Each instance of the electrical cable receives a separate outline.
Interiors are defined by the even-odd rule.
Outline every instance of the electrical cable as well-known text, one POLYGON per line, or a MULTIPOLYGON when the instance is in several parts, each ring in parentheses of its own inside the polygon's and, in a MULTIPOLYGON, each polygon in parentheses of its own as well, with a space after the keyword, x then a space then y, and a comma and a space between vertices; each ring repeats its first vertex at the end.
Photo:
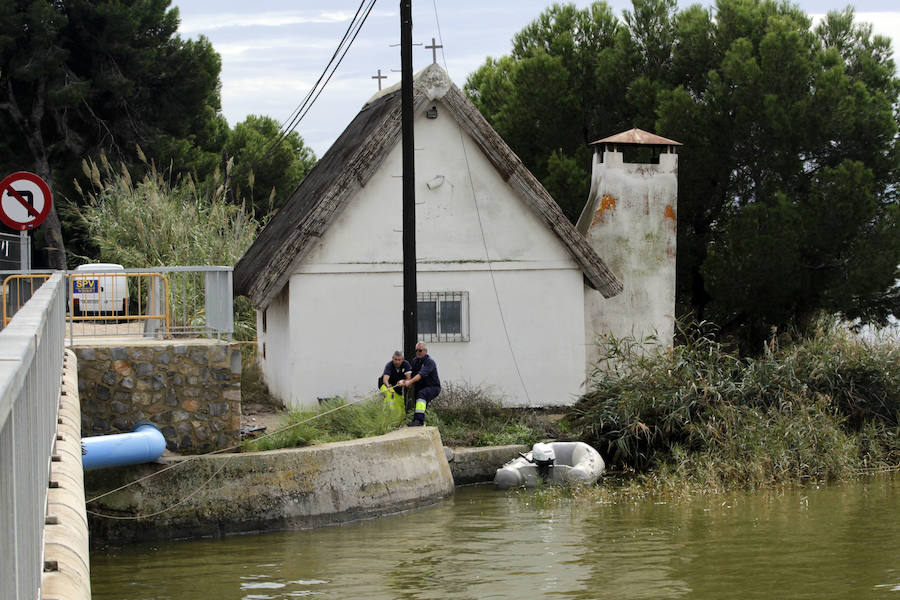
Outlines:
POLYGON ((277 145, 289 134, 294 131, 315 103, 342 62, 374 7, 377 0, 369 0, 363 0, 334 53, 313 87, 309 91, 301 103, 282 124, 278 135, 270 142, 261 158, 256 161, 257 164, 269 156, 277 145), (357 18, 367 1, 368 4, 361 19, 357 18), (340 56, 335 63, 335 58, 340 52, 340 56), (347 39, 352 32, 352 36, 348 43, 347 39))
POLYGON ((483 223, 481 216, 471 171, 462 128, 457 124, 458 129, 473 198, 473 203, 475 207, 481 236, 486 259, 499 314, 503 328, 511 358, 529 406, 531 405, 531 398, 512 345, 507 324, 499 294, 486 240, 483 223))
POLYGON ((432 0, 437 31, 438 31, 438 40, 440 44, 440 48, 445 71, 449 74, 449 69, 447 65, 446 56, 444 50, 441 29, 439 21, 437 8, 436 3, 437 0, 432 0))
POLYGON ((334 52, 323 71, 313 86, 301 102, 279 126, 279 131, 284 129, 289 120, 293 119, 295 114, 299 113, 309 100, 314 90, 316 89, 340 51, 360 13, 366 0, 362 0, 344 34, 334 52))
POLYGON ((280 144, 290 133, 294 131, 315 103, 338 68, 358 35, 372 10, 377 0, 362 0, 358 8, 333 54, 315 83, 300 103, 280 125, 278 133, 270 140, 262 154, 250 164, 242 164, 237 168, 240 173, 252 171, 271 155, 280 144), (364 13, 360 20, 360 13, 364 13))
MULTIPOLYGON (((531 406, 531 398, 512 345, 496 282, 495 276, 487 244, 473 179, 462 129, 457 122, 457 127, 460 137, 460 141, 466 166, 471 191, 478 221, 485 256, 498 309, 499 314, 514 367, 525 395, 527 402, 531 406)), ((449 71, 443 46, 443 42, 436 3, 437 0, 433 0, 434 13, 444 66, 449 78, 449 71)))

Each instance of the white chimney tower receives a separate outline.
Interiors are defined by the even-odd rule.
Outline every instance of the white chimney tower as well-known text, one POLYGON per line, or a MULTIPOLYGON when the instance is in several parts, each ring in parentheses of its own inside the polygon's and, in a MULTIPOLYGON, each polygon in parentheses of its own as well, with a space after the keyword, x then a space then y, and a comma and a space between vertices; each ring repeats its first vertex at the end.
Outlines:
POLYGON ((653 335, 665 346, 671 346, 674 332, 676 243, 677 179, 677 155, 674 150, 680 143, 636 128, 595 142, 590 195, 576 226, 623 284, 623 293, 605 300, 598 291, 585 289, 585 325, 588 375, 597 359, 597 340, 607 334, 638 339, 653 335))

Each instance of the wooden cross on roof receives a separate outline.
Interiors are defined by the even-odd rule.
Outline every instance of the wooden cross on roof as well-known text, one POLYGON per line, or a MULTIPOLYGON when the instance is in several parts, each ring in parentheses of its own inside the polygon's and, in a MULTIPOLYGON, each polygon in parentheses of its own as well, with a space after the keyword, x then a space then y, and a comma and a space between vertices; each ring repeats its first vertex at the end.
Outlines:
POLYGON ((437 45, 434 36, 432 39, 432 44, 429 46, 425 46, 425 49, 431 49, 433 53, 433 64, 437 64, 436 55, 436 50, 444 47, 441 45, 437 45))
POLYGON ((381 80, 386 79, 387 79, 387 75, 382 75, 380 69, 378 69, 377 75, 370 78, 375 79, 376 79, 378 83, 378 89, 380 92, 382 88, 381 81, 381 80))

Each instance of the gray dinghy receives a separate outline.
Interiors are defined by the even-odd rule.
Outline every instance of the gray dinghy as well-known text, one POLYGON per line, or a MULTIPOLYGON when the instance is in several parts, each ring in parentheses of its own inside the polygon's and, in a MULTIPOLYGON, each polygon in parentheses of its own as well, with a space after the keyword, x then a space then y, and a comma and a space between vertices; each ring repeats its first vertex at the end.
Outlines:
POLYGON ((594 448, 583 442, 552 442, 535 444, 531 451, 507 463, 497 470, 494 481, 496 488, 507 489, 514 487, 534 487, 542 481, 554 484, 578 484, 589 485, 595 483, 605 470, 605 464, 601 456, 594 448))

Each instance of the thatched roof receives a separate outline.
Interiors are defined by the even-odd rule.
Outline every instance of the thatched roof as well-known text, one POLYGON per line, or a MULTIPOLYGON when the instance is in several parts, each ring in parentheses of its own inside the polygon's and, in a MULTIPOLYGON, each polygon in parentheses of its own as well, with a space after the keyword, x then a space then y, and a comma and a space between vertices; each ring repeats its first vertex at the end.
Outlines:
MULTIPOLYGON (((294 261, 311 247, 316 239, 321 237, 347 203, 368 181, 401 137, 400 113, 401 109, 400 89, 388 88, 367 103, 267 225, 237 264, 234 271, 234 290, 236 295, 246 295, 257 309, 265 308, 288 281, 294 261)), ((555 232, 581 267, 587 282, 606 297, 611 297, 621 292, 623 287, 582 235, 578 233, 549 194, 438 65, 434 64, 415 75, 414 103, 416 112, 429 100, 440 99, 467 134, 474 140, 502 177, 551 230, 555 232)))

